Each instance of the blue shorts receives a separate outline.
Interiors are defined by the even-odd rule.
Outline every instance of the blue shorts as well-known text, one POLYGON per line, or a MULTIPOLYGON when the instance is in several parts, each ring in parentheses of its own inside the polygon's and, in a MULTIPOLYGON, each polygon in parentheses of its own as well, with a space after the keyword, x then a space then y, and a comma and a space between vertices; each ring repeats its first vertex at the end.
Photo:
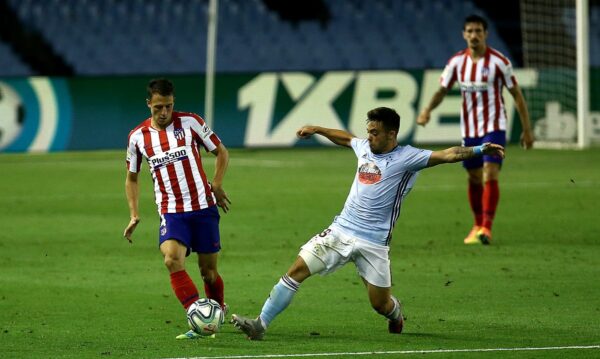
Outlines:
POLYGON ((166 213, 161 215, 161 222, 159 230, 159 247, 164 241, 172 239, 179 241, 187 247, 186 257, 192 252, 205 253, 217 253, 221 248, 220 242, 219 223, 220 217, 217 206, 212 206, 205 209, 195 211, 179 213, 166 213))
MULTIPOLYGON (((484 143, 489 142, 493 143, 498 144, 504 147, 506 143, 506 131, 495 131, 485 135, 484 137, 478 138, 463 138, 463 146, 467 147, 478 146, 484 143)), ((463 167, 466 169, 472 169, 481 168, 484 162, 488 162, 497 163, 502 166, 503 159, 499 156, 493 156, 485 155, 476 157, 463 161, 463 167)))

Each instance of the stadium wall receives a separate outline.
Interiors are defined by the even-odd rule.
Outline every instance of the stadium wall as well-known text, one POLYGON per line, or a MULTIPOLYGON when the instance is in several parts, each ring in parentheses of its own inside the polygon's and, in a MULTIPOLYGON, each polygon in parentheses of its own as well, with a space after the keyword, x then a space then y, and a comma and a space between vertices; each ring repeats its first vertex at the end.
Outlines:
MULTIPOLYGON (((305 124, 317 124, 329 127, 344 128, 358 135, 364 134, 366 113, 369 109, 380 106, 394 107, 402 117, 399 139, 402 144, 459 144, 459 127, 460 95, 458 90, 451 91, 425 130, 416 127, 415 118, 438 88, 438 81, 441 70, 411 71, 342 71, 319 73, 295 72, 280 73, 220 74, 216 80, 214 129, 229 147, 278 147, 331 145, 319 138, 299 142, 295 137, 295 130, 305 124)), ((0 152, 39 152, 69 150, 125 149, 128 132, 150 115, 145 103, 145 86, 151 77, 138 76, 134 77, 62 78, 13 78, 0 80, 0 152)), ((548 99, 544 108, 530 108, 537 137, 568 137, 574 135, 576 130, 575 115, 561 111, 560 101, 548 99)), ((176 88, 176 110, 203 113, 204 76, 171 76, 176 88)), ((552 70, 515 69, 515 74, 522 88, 536 89, 544 85, 544 72, 552 70)), ((504 95, 509 121, 509 141, 518 142, 520 127, 511 95, 504 95)), ((600 94, 591 92, 593 135, 600 138, 600 94)), ((592 70, 592 88, 600 88, 600 67, 592 70)))

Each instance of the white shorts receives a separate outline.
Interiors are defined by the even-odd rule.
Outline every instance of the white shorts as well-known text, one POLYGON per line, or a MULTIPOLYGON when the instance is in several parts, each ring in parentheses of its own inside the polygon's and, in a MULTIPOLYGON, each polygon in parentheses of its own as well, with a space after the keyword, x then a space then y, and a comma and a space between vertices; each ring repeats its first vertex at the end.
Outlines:
POLYGON ((389 247, 379 245, 350 236, 342 232, 333 226, 316 235, 305 244, 301 248, 299 255, 303 258, 312 274, 317 274, 325 275, 334 272, 350 261, 354 262, 359 275, 369 283, 376 286, 386 288, 391 287, 391 278, 389 254, 389 247))

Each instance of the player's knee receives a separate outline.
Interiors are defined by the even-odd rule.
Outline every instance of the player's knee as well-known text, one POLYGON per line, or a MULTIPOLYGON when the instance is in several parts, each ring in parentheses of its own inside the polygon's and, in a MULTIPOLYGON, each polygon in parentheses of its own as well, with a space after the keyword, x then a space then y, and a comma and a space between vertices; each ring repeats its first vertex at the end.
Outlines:
POLYGON ((492 181, 493 180, 497 181, 499 177, 500 169, 500 165, 496 163, 491 162, 487 162, 484 164, 483 177, 484 182, 492 181))
POLYGON ((326 268, 325 263, 320 259, 310 252, 303 250, 301 250, 298 257, 292 266, 288 271, 288 275, 289 275, 296 280, 302 281, 312 275, 320 273, 326 268))
POLYGON ((171 272, 179 271, 184 269, 183 259, 177 256, 169 254, 164 255, 164 263, 168 270, 171 272))
POLYGON ((469 172, 468 179, 469 183, 476 185, 479 185, 483 183, 483 179, 482 175, 476 174, 469 172))
POLYGON ((216 269, 201 268, 201 274, 202 278, 205 283, 212 284, 216 279, 218 275, 218 273, 216 269))
POLYGON ((486 183, 490 181, 498 181, 499 176, 499 172, 497 171, 491 171, 484 174, 484 183, 486 183))

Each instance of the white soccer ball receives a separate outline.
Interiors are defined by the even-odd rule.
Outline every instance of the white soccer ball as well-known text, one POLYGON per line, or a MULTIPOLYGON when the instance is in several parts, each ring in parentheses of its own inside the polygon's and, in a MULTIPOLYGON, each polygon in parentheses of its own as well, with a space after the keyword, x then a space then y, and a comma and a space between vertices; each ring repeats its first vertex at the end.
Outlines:
POLYGON ((224 319, 224 314, 218 302, 211 299, 201 298, 192 304, 187 311, 187 318, 190 329, 199 334, 205 336, 209 336, 219 331, 224 319))
POLYGON ((22 130, 24 117, 24 108, 20 97, 11 87, 4 83, 0 82, 0 150, 1 150, 9 146, 20 134, 22 130))

